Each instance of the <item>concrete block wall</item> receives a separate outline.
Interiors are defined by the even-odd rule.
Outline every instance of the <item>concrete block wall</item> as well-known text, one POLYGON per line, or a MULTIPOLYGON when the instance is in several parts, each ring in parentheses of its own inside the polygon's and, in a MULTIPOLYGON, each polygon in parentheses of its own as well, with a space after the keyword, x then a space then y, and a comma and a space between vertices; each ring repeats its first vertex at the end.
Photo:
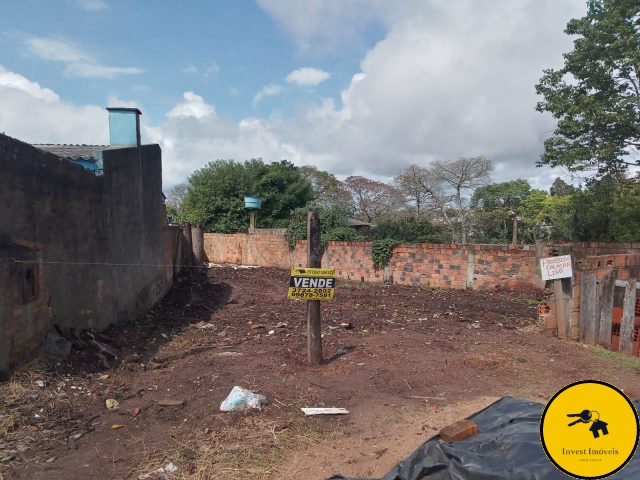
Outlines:
POLYGON ((51 308, 49 304, 49 290, 44 280, 44 265, 42 259, 42 253, 25 247, 13 245, 0 247, 0 282, 0 314, 4 319, 3 326, 0 330, 0 378, 14 365, 34 359, 44 354, 44 340, 52 318, 51 308), (22 283, 22 265, 14 260, 15 256, 38 264, 38 293, 35 299, 26 302, 23 300, 22 283))
MULTIPOLYGON (((51 331, 53 323, 81 328, 105 328, 110 324, 143 314, 163 296, 171 284, 165 249, 173 242, 165 239, 166 211, 162 201, 162 174, 161 151, 158 145, 112 149, 103 152, 104 175, 97 175, 79 165, 7 136, 0 134, 0 246, 30 242, 40 244, 44 268, 41 279, 50 291, 51 318, 47 322, 47 330, 51 331)), ((0 331, 8 320, 3 309, 0 313, 0 331)), ((19 349, 15 341, 13 349, 19 349)))

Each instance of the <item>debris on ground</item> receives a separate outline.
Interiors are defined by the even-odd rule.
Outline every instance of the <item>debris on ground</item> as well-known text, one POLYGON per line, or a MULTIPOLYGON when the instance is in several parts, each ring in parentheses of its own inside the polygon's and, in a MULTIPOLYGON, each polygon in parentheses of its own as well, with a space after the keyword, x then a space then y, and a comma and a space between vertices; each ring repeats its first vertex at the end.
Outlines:
POLYGON ((183 400, 169 399, 166 399, 158 401, 158 405, 161 406, 181 406, 186 402, 183 400))
POLYGON ((163 468, 160 468, 156 470, 147 474, 141 475, 137 478, 140 480, 170 480, 168 476, 166 474, 163 468))
POLYGON ((242 410, 248 408, 260 409, 263 404, 267 404, 267 400, 265 396, 257 394, 250 390, 248 390, 238 386, 234 386, 234 387, 226 399, 221 403, 220 410, 225 412, 242 410))
POLYGON ((109 409, 113 409, 118 407, 119 406, 119 402, 117 400, 113 399, 106 399, 105 402, 106 407, 109 409))
POLYGON ((335 415, 346 414, 351 413, 343 408, 301 408, 302 412, 307 416, 318 415, 335 415))

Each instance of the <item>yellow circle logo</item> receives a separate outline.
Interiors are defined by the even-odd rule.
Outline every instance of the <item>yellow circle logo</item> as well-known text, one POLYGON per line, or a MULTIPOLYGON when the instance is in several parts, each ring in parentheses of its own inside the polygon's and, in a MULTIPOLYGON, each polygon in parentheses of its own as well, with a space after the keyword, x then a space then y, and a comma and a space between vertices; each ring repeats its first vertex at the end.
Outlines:
POLYGON ((540 432, 542 445, 548 457, 555 466, 567 475, 580 479, 600 479, 614 474, 626 466, 633 456, 638 446, 639 434, 638 412, 627 396, 614 386, 598 381, 581 381, 566 386, 552 397, 545 408, 541 418, 540 432))

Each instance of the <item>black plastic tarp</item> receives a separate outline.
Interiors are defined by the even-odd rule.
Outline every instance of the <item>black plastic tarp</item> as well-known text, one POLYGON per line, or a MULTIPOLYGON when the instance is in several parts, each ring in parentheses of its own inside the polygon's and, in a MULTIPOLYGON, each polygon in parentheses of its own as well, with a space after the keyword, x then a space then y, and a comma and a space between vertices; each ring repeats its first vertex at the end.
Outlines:
MULTIPOLYGON (((465 441, 448 443, 439 443, 439 436, 432 437, 407 458, 399 463, 380 480, 557 480, 567 480, 567 476, 554 467, 544 453, 540 439, 540 419, 545 405, 509 397, 505 397, 467 418, 478 424, 479 434, 465 441)), ((616 474, 608 478, 618 480, 640 480, 640 453, 636 453, 627 466, 616 474)), ((338 475, 326 480, 366 480, 345 477, 338 475)), ((633 403, 640 412, 640 400, 633 403)))

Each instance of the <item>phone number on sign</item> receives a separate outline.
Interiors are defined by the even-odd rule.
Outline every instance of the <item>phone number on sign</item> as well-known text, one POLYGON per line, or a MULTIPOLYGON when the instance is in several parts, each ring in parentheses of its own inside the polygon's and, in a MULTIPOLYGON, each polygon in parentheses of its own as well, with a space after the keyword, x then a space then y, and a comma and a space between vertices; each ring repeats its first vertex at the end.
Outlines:
POLYGON ((291 288, 289 294, 290 297, 297 298, 315 299, 320 298, 331 298, 333 293, 333 289, 320 289, 298 288, 291 288))

